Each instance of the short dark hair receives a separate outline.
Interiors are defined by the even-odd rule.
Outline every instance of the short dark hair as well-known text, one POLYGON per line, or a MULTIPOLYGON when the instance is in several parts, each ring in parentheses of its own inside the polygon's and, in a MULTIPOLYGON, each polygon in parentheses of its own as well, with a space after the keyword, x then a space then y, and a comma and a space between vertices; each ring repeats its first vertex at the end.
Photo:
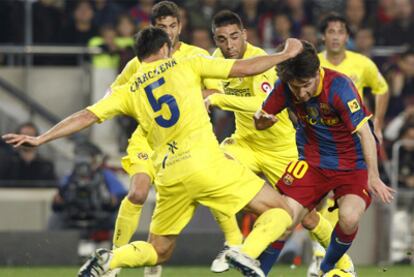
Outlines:
POLYGON ((177 19, 179 23, 181 20, 180 15, 179 8, 174 2, 168 1, 161 1, 153 6, 151 13, 151 25, 155 25, 157 19, 169 16, 171 16, 177 19))
POLYGON ((223 10, 214 15, 212 22, 212 31, 214 34, 215 29, 219 27, 235 24, 236 25, 241 29, 244 29, 244 27, 241 19, 238 14, 235 13, 229 10, 223 10))
POLYGON ((330 13, 325 17, 324 17, 320 24, 320 32, 324 34, 330 22, 340 22, 344 24, 347 32, 349 35, 351 32, 351 31, 347 21, 346 20, 343 16, 337 13, 330 13))
POLYGON ((144 28, 136 34, 134 48, 137 58, 141 61, 146 58, 153 54, 156 54, 162 47, 166 42, 170 49, 172 44, 168 35, 165 31, 160 28, 150 26, 144 28))
MULTIPOLYGON (((316 49, 308 42, 302 40, 303 47, 303 51, 295 57, 287 60, 277 65, 277 73, 279 78, 284 82, 288 82, 294 80, 301 80, 314 77, 318 71, 320 67, 320 62, 317 53, 316 49)), ((284 47, 284 43, 278 47, 278 51, 281 51, 284 47)))

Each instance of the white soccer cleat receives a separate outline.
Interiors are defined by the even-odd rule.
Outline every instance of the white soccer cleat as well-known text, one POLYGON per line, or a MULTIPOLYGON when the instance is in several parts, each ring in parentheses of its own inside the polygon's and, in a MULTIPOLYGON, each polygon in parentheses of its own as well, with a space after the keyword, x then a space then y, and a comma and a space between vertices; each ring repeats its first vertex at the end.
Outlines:
POLYGON ((231 247, 227 246, 229 245, 224 245, 224 248, 221 250, 213 261, 211 265, 210 270, 215 273, 221 273, 226 271, 229 270, 229 265, 226 259, 225 255, 226 253, 231 247))
POLYGON ((251 277, 265 277, 265 275, 261 269, 260 266, 260 262, 242 253, 241 253, 239 249, 229 249, 225 254, 226 259, 230 266, 240 271, 244 276, 251 277))
POLYGON ((155 265, 157 266, 145 267, 144 270, 144 277, 161 277, 162 273, 162 266, 160 265, 155 265))
POLYGON ((307 275, 307 277, 317 277, 319 276, 320 266, 325 254, 324 252, 320 251, 315 251, 314 255, 310 264, 308 268, 307 275))
POLYGON ((101 248, 102 249, 97 249, 88 259, 83 265, 80 269, 78 273, 78 277, 103 277, 105 273, 109 272, 109 264, 113 254, 110 250, 105 249, 101 248))
POLYGON ((117 268, 115 269, 109 270, 101 276, 104 277, 115 277, 119 276, 120 272, 121 272, 121 268, 117 268))

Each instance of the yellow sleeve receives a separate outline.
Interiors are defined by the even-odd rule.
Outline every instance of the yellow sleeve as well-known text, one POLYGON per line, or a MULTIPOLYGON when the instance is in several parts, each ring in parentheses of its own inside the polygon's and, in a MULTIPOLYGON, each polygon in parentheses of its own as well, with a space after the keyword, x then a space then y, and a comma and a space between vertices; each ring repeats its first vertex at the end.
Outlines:
POLYGON ((218 90, 222 93, 224 93, 223 85, 222 84, 221 80, 217 79, 215 79, 207 78, 203 80, 203 83, 206 89, 214 89, 218 90))
POLYGON ((109 89, 105 96, 100 100, 94 104, 85 108, 95 114, 99 119, 100 123, 104 121, 112 118, 117 115, 122 114, 129 115, 133 116, 131 112, 130 103, 130 99, 131 93, 129 93, 129 84, 124 84, 126 85, 114 87, 109 89))
POLYGON ((210 78, 227 79, 234 64, 236 60, 220 58, 215 58, 210 56, 202 55, 197 55, 187 60, 192 68, 197 74, 203 78, 210 78))
POLYGON ((140 64, 137 58, 132 58, 127 64, 122 71, 111 85, 111 87, 114 87, 126 84, 128 82, 132 75, 134 75, 138 69, 140 64))
POLYGON ((216 93, 209 96, 210 103, 214 106, 216 106, 221 109, 236 112, 240 112, 255 113, 261 107, 264 98, 259 96, 244 97, 235 95, 228 95, 226 94, 216 93))
POLYGON ((365 65, 364 70, 363 81, 364 87, 370 87, 372 91, 373 94, 378 95, 384 94, 387 93, 388 89, 388 85, 386 81, 373 61, 367 58, 364 62, 365 65))

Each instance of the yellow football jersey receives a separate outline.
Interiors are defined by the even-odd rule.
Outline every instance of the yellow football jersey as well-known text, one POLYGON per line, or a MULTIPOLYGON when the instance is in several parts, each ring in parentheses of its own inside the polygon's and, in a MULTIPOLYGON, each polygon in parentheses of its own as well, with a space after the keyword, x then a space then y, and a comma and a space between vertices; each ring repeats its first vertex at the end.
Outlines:
MULTIPOLYGON (((235 111, 236 130, 233 137, 242 139, 248 142, 251 147, 278 150, 293 146, 295 148, 295 131, 289 117, 286 109, 277 115, 279 121, 273 126, 265 131, 260 131, 255 129, 253 118, 254 113, 259 110, 268 93, 272 90, 274 84, 277 78, 275 69, 273 68, 263 73, 255 76, 240 78, 232 78, 221 80, 217 80, 211 79, 205 80, 205 84, 208 89, 217 89, 225 94, 214 94, 210 96, 211 104, 219 107, 224 110, 235 111)), ((255 56, 266 55, 265 51, 248 43, 243 58, 250 58, 255 56)), ((223 57, 222 53, 218 47, 212 55, 216 57, 223 57)))
POLYGON ((384 94, 388 91, 388 87, 387 83, 375 64, 372 60, 365 56, 351 51, 346 51, 345 55, 346 55, 345 59, 338 65, 336 66, 329 62, 326 57, 326 50, 318 54, 322 67, 324 67, 335 70, 344 74, 348 76, 354 83, 361 97, 363 97, 363 88, 367 87, 371 88, 372 93, 377 95, 384 94))
MULTIPOLYGON (((215 137, 212 131, 212 126, 203 101, 201 92, 201 81, 202 77, 226 79, 235 60, 218 59, 202 55, 199 55, 184 59, 164 59, 149 63, 142 63, 130 80, 125 85, 113 87, 103 99, 87 108, 103 121, 119 114, 129 115, 138 121, 146 135, 149 144, 154 151, 152 158, 156 171, 161 168, 172 167, 176 164, 185 164, 187 168, 168 176, 177 179, 189 173, 186 171, 202 170, 208 167, 208 163, 192 163, 188 162, 192 156, 196 156, 209 150, 211 156, 222 155, 215 137)), ((160 182, 164 183, 162 177, 160 182)))
MULTIPOLYGON (((115 81, 110 86, 113 87, 125 84, 137 71, 140 66, 140 63, 137 57, 135 57, 129 61, 122 71, 117 77, 115 81)), ((204 55, 210 55, 207 51, 201 48, 181 42, 180 47, 173 53, 172 58, 179 59, 192 56, 201 54, 204 55)))

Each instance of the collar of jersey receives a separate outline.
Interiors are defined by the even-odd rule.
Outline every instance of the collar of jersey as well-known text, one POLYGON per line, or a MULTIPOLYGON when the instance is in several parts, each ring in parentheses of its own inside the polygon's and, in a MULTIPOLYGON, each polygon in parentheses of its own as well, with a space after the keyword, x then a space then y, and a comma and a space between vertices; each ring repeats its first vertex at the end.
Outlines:
POLYGON ((323 81, 325 73, 324 69, 321 67, 320 66, 319 74, 320 78, 316 94, 312 97, 316 97, 320 95, 322 91, 323 87, 323 81))

